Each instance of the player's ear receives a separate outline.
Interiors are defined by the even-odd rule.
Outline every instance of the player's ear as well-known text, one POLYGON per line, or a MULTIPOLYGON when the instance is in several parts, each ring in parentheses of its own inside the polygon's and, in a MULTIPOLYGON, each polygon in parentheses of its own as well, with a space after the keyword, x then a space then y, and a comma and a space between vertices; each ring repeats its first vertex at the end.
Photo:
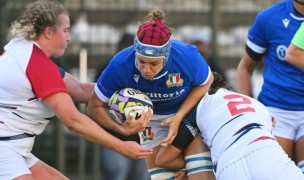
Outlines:
POLYGON ((49 27, 48 27, 43 30, 43 34, 46 39, 51 39, 52 33, 52 29, 49 27))

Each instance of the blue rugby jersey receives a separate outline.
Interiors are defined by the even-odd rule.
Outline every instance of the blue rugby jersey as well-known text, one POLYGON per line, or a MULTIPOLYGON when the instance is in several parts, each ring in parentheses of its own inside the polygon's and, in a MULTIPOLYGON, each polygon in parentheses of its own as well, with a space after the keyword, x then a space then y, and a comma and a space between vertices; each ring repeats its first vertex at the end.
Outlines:
POLYGON ((288 63, 285 59, 286 51, 294 35, 304 20, 304 16, 296 12, 294 8, 291 0, 287 0, 282 2, 277 3, 262 11, 258 14, 253 24, 250 28, 248 33, 247 46, 255 52, 261 54, 265 53, 265 68, 263 73, 264 77, 264 83, 261 91, 257 99, 267 106, 271 106, 287 110, 304 110, 304 71, 288 63))
POLYGON ((115 91, 126 87, 138 89, 146 93, 152 100, 154 107, 154 114, 161 115, 167 115, 175 113, 194 86, 199 85, 204 85, 209 80, 211 73, 209 66, 193 45, 189 45, 179 41, 171 40, 171 48, 169 58, 163 69, 151 80, 144 79, 135 65, 135 52, 132 46, 123 50, 112 58, 109 64, 100 76, 95 87, 95 93, 102 101, 107 102, 111 96, 115 91))

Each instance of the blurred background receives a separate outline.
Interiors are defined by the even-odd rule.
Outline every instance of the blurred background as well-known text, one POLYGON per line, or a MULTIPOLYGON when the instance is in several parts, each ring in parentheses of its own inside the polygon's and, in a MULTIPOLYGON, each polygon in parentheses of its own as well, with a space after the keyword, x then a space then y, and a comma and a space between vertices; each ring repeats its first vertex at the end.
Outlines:
MULTIPOLYGON (((58 0, 69 10, 71 23, 71 41, 63 58, 54 61, 64 69, 79 78, 79 54, 82 49, 86 49, 88 57, 88 68, 87 81, 92 82, 99 68, 107 64, 110 59, 117 51, 117 44, 125 33, 134 35, 140 22, 141 23, 151 8, 157 7, 165 11, 167 25, 172 28, 173 38, 197 45, 199 41, 204 44, 206 55, 202 54, 208 62, 209 57, 217 67, 224 72, 227 79, 233 87, 234 85, 235 70, 244 50, 247 32, 248 29, 258 12, 272 4, 279 0, 58 0)), ((98 147, 77 137, 59 124, 55 118, 54 119, 43 134, 38 137, 34 149, 34 154, 41 159, 61 171, 72 179, 100 179, 99 152, 98 147)), ((26 5, 34 0, 0 0, 0 41, 1 49, 8 42, 10 38, 8 33, 10 25, 26 5)), ((259 85, 262 80, 257 72, 254 93, 259 91, 259 85)), ((80 110, 84 110, 83 106, 79 105, 80 110)))

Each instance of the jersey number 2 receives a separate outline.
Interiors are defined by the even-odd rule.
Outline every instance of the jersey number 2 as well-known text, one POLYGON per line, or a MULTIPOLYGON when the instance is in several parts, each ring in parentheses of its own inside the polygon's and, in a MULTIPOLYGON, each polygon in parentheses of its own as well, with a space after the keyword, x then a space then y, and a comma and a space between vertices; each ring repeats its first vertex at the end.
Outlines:
POLYGON ((224 96, 224 99, 229 100, 228 105, 227 103, 230 112, 232 116, 240 114, 244 112, 255 112, 255 109, 249 106, 252 104, 249 98, 236 94, 230 94, 232 95, 228 95, 224 96))

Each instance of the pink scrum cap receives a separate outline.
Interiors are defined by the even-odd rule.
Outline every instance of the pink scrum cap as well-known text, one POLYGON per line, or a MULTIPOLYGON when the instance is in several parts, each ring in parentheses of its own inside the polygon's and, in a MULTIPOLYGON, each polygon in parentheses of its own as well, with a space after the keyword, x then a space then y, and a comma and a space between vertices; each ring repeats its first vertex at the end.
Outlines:
POLYGON ((145 21, 138 29, 136 36, 134 39, 134 50, 138 53, 144 56, 153 57, 165 57, 165 61, 167 61, 169 56, 171 45, 170 41, 171 33, 168 27, 164 24, 162 20, 157 19, 153 19, 151 20, 145 21))

